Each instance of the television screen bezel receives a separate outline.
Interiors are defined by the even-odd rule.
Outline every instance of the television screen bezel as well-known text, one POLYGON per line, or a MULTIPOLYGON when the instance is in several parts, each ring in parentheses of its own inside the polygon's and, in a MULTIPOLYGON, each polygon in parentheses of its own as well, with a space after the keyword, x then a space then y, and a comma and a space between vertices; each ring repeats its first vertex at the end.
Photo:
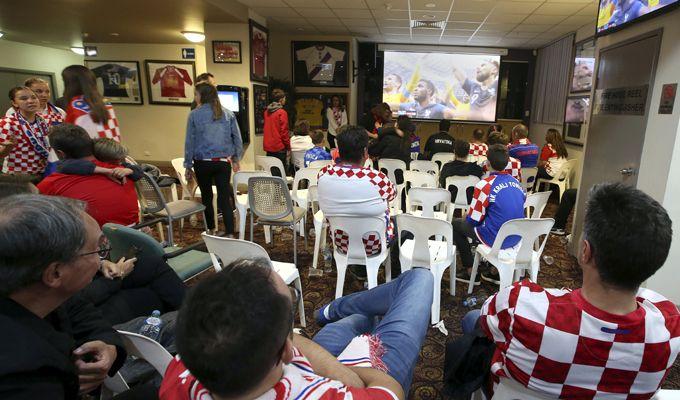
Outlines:
POLYGON ((620 25, 606 29, 600 32, 598 31, 597 22, 599 18, 599 12, 602 0, 599 0, 596 14, 595 33, 596 38, 608 35, 626 28, 630 26, 656 17, 669 12, 676 9, 680 6, 680 0, 676 0, 676 2, 667 6, 658 9, 643 15, 637 18, 620 25))

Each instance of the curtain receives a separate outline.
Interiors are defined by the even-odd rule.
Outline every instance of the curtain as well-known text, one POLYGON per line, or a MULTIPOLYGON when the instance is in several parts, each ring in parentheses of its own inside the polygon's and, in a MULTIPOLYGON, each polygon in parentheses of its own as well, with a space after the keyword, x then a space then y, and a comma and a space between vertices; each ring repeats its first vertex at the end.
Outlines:
POLYGON ((573 63, 574 34, 570 34, 556 42, 538 50, 532 104, 532 121, 538 123, 562 125, 564 121, 566 99, 568 92, 571 68, 573 63))

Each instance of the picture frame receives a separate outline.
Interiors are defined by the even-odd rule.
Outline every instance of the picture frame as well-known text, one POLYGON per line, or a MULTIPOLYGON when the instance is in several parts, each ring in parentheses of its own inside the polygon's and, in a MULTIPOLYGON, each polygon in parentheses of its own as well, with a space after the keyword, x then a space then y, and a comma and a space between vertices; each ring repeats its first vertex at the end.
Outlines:
POLYGON ((293 85, 296 87, 349 87, 349 42, 339 41, 292 41, 291 46, 293 65, 293 85))
POLYGON ((229 63, 242 64, 241 41, 227 41, 215 40, 212 41, 213 59, 213 63, 229 63))
POLYGON ((574 51, 574 62, 572 66, 572 70, 570 86, 570 93, 580 93, 589 92, 592 90, 593 78, 595 70, 595 44, 593 39, 591 38, 575 44, 574 51))
POLYGON ((565 114, 565 119, 563 131, 563 140, 566 143, 582 146, 585 144, 588 122, 588 118, 590 114, 590 107, 591 105, 589 93, 582 95, 572 95, 567 98, 565 114))
POLYGON ((253 20, 249 19, 250 68, 251 81, 267 83, 269 78, 268 67, 269 32, 267 28, 259 24, 253 20))
POLYGON ((97 85, 99 90, 108 101, 114 104, 143 105, 143 94, 141 88, 141 73, 138 61, 86 60, 85 59, 84 65, 93 72, 97 80, 97 85))
POLYGON ((293 106, 295 110, 295 119, 298 120, 304 119, 310 121, 310 129, 328 129, 325 110, 330 106, 332 97, 335 96, 340 96, 349 118, 349 111, 347 107, 348 93, 301 93, 297 92, 293 106))
POLYGON ((264 135, 264 113, 269 103, 269 87, 266 85, 256 84, 252 84, 253 90, 254 123, 255 127, 255 135, 264 135))
POLYGON ((164 60, 145 60, 147 86, 149 95, 149 104, 189 106, 192 102, 194 98, 195 72, 195 61, 164 60))

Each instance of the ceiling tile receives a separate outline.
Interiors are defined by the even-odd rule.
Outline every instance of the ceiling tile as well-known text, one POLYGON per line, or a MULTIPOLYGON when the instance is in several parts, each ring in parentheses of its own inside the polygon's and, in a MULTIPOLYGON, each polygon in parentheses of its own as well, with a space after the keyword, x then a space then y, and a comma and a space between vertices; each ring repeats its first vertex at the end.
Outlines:
POLYGON ((523 24, 516 25, 515 30, 519 31, 528 32, 544 32, 548 30, 554 26, 552 25, 538 25, 522 23, 523 24))
POLYGON ((486 18, 487 14, 483 13, 471 12, 454 12, 449 16, 449 21, 473 22, 482 22, 486 18))
POLYGON ((274 20, 279 23, 286 25, 296 25, 300 26, 308 24, 308 20, 304 18, 300 17, 275 17, 274 20))
POLYGON ((513 32, 509 32, 506 36, 506 38, 515 38, 520 39, 518 38, 528 39, 532 39, 541 34, 537 32, 529 32, 515 31, 511 31, 513 32))
POLYGON ((351 32, 354 33, 362 34, 367 35, 379 34, 380 32, 381 31, 377 28, 361 27, 348 27, 351 32))
POLYGON ((353 27, 362 28, 367 28, 365 27, 374 28, 378 29, 377 28, 375 21, 372 19, 349 19, 341 18, 341 21, 350 29, 355 28, 353 27))
POLYGON ((254 8, 253 11, 260 15, 264 17, 301 17, 293 8, 287 7, 272 7, 270 8, 254 8))
POLYGON ((392 10, 378 9, 374 9, 372 12, 376 19, 409 19, 409 12, 406 10, 392 10))
POLYGON ((565 16, 545 15, 539 15, 533 14, 523 21, 523 23, 530 24, 548 25, 552 25, 557 24, 561 22, 566 18, 565 16))
POLYGON ((502 46, 515 47, 521 46, 526 44, 528 40, 526 39, 510 39, 504 38, 497 43, 502 46))
POLYGON ((409 19, 403 20, 381 19, 383 20, 376 20, 377 24, 381 27, 409 27, 409 22, 411 21, 407 20, 409 19))
POLYGON ((534 12, 535 14, 544 15, 562 15, 566 16, 574 14, 582 8, 583 4, 576 3, 572 2, 566 3, 545 3, 538 8, 534 12))
POLYGON ((464 0, 455 0, 453 6, 453 11, 476 12, 483 13, 487 14, 494 7, 495 3, 494 1, 464 0))
POLYGON ((492 23, 513 23, 517 24, 523 21, 527 16, 527 14, 518 14, 498 13, 494 12, 490 14, 486 21, 492 23))
POLYGON ((446 26, 447 28, 456 29, 475 30, 480 26, 480 22, 471 22, 455 21, 449 20, 446 26))
POLYGON ((482 24, 480 29, 488 31, 509 31, 517 27, 519 25, 516 23, 496 23, 488 22, 488 21, 482 24))
POLYGON ((281 0, 243 0, 240 2, 251 7, 286 7, 287 5, 281 0))
POLYGON ((594 4, 588 4, 576 13, 575 15, 586 15, 595 18, 597 17, 598 9, 598 7, 594 4))
POLYGON ((408 10, 408 0, 365 0, 367 4, 370 9, 376 9, 385 10, 388 6, 392 9, 408 10))
POLYGON ((333 9, 333 11, 338 17, 343 18, 372 18, 372 14, 369 10, 353 9, 333 9))
POLYGON ((555 34, 559 35, 562 35, 570 32, 574 32, 577 30, 571 26, 567 25, 562 25, 560 24, 555 26, 549 30, 541 34, 541 36, 544 35, 551 37, 555 35, 555 34))
POLYGON ((304 7, 307 8, 316 8, 323 7, 326 5, 318 0, 282 0, 290 6, 294 8, 304 7))
POLYGON ((447 20, 448 12, 435 11, 431 11, 411 10, 411 18, 415 20, 429 20, 438 21, 447 20))
MULTIPOLYGON (((569 0, 570 3, 574 4, 578 3, 582 4, 591 3, 598 3, 598 0, 569 0)), ((549 3, 565 3, 565 0, 545 0, 549 3)))
POLYGON ((440 39, 440 43, 442 44, 453 45, 464 45, 468 44, 467 39, 468 38, 462 38, 449 36, 445 36, 440 39))
POLYGON ((387 28, 382 28, 382 32, 387 35, 400 34, 410 34, 410 28, 403 28, 385 27, 387 28))
POLYGON ((410 0, 410 5, 412 10, 438 11, 444 11, 448 12, 451 6, 451 0, 410 0), (431 6, 429 7, 425 5, 431 6))
POLYGON ((540 5, 540 3, 532 2, 519 2, 503 1, 499 1, 494 7, 494 13, 500 13, 498 12, 509 13, 517 13, 517 14, 534 12, 540 5))
POLYGON ((445 34, 447 35, 460 36, 468 36, 472 35, 475 31, 476 30, 472 30, 454 29, 450 29, 448 23, 445 29, 445 34))
POLYGON ((329 1, 325 4, 332 8, 351 9, 367 9, 368 7, 365 0, 344 0, 341 2, 337 2, 329 1))
POLYGON ((479 30, 474 35, 474 37, 478 37, 482 38, 486 37, 491 38, 499 38, 503 37, 508 33, 506 32, 489 31, 479 30))
POLYGON ((331 18, 336 17, 330 9, 326 8, 297 8, 297 12, 304 17, 311 17, 309 18, 320 17, 331 18))
POLYGON ((328 26, 335 27, 344 27, 344 25, 340 19, 334 18, 313 18, 315 19, 310 19, 310 23, 311 21, 317 28, 320 27, 328 26))
POLYGON ((349 35, 350 33, 348 30, 340 27, 326 27, 324 28, 319 28, 319 31, 324 34, 341 35, 349 35))
POLYGON ((564 24, 568 24, 576 26, 582 26, 588 23, 593 23, 593 26, 596 22, 596 18, 595 15, 590 16, 578 15, 574 15, 565 19, 562 23, 564 24))

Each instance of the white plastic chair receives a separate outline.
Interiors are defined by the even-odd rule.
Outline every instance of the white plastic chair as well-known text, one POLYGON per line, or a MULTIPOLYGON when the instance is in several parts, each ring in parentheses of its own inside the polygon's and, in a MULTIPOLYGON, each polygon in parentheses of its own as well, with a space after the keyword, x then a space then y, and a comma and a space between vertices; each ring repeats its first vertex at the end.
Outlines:
POLYGON ((390 256, 386 240, 386 223, 383 217, 349 216, 327 216, 333 237, 337 231, 343 231, 347 238, 347 253, 343 253, 339 246, 335 246, 334 257, 337 268, 337 277, 335 299, 342 297, 347 265, 365 265, 367 274, 368 290, 377 286, 377 278, 380 265, 385 261, 385 270, 386 282, 391 280, 390 256), (378 235, 380 242, 380 252, 374 255, 367 256, 364 244, 362 239, 365 234, 378 235))
POLYGON ((570 159, 565 163, 557 174, 551 179, 547 179, 543 178, 537 180, 537 190, 541 189, 542 185, 547 184, 549 188, 551 185, 557 185, 559 189, 559 197, 561 200, 563 192, 572 187, 570 183, 572 172, 575 169, 577 161, 576 159, 570 159))
POLYGON ((525 192, 529 193, 533 191, 534 186, 536 178, 538 172, 538 168, 534 167, 522 167, 521 170, 521 184, 525 191, 525 192))
POLYGON ((540 258, 551 229, 554 223, 554 219, 515 219, 505 222, 501 227, 492 246, 481 244, 477 246, 468 289, 468 294, 472 293, 479 263, 481 256, 497 268, 500 278, 500 289, 511 285, 520 270, 528 270, 532 281, 536 283, 540 265, 540 258), (501 249, 502 244, 508 236, 521 235, 520 243, 513 248, 501 249), (540 236, 544 236, 537 251, 534 251, 534 243, 540 240, 540 236))
POLYGON ((437 176, 439 173, 439 166, 435 162, 426 160, 412 160, 409 165, 409 171, 415 171, 426 172, 433 175, 437 176))
POLYGON ((382 158, 378 160, 378 170, 387 170, 387 176, 396 188, 397 194, 390 204, 391 214, 395 215, 401 212, 401 195, 405 186, 405 181, 398 185, 396 175, 396 171, 401 170, 404 175, 407 170, 407 166, 404 161, 397 159, 382 158))
POLYGON ((425 267, 429 268, 434 277, 433 303, 431 309, 431 324, 436 324, 440 319, 441 283, 444 273, 449 267, 450 281, 449 289, 451 296, 455 296, 455 271, 456 267, 455 248, 453 244, 451 223, 438 219, 414 216, 400 213, 397 217, 399 240, 401 244, 402 232, 407 231, 413 234, 413 239, 406 239, 400 247, 400 260, 402 273, 409 270, 413 267, 425 267), (433 235, 444 238, 444 240, 428 240, 433 235))
POLYGON ((309 209, 308 200, 308 189, 299 189, 300 182, 307 181, 307 187, 317 184, 317 177, 320 170, 315 168, 303 168, 296 171, 291 191, 291 198, 297 205, 305 210, 305 217, 303 217, 300 235, 305 236, 306 211, 309 209))
POLYGON ((221 271, 222 267, 228 265, 237 259, 246 258, 263 258, 269 260, 273 268, 287 285, 293 284, 298 290, 300 294, 299 309, 300 325, 305 328, 306 324, 302 287, 298 268, 292 263, 280 262, 271 260, 266 250, 259 245, 250 241, 240 240, 210 235, 204 232, 201 235, 209 252, 216 272, 221 271))
POLYGON ((331 160, 316 160, 309 163, 308 168, 316 168, 320 169, 324 167, 333 163, 333 161, 331 160))
POLYGON ((312 268, 318 268, 318 259, 320 250, 326 246, 326 235, 328 224, 325 218, 322 210, 320 210, 318 202, 318 194, 317 185, 311 185, 308 189, 308 201, 312 210, 315 235, 315 240, 313 257, 312 268))
POLYGON ((448 191, 449 186, 455 186, 457 189, 455 201, 450 204, 448 220, 452 221, 456 209, 462 209, 462 216, 464 217, 469 207, 467 192, 470 187, 474 188, 476 184, 481 180, 477 177, 472 175, 467 176, 451 176, 446 178, 445 183, 445 189, 448 191))
POLYGON ((540 218, 546 206, 550 196, 553 192, 547 191, 543 192, 537 192, 528 194, 525 202, 524 206, 526 213, 527 218, 540 218))
POLYGON ((292 151, 291 154, 291 160, 296 169, 299 169, 304 168, 304 156, 307 150, 299 150, 297 151, 292 151))
POLYGON ((414 187, 408 192, 409 200, 409 208, 407 212, 412 215, 439 219, 448 221, 448 210, 450 202, 450 193, 446 189, 425 187, 414 187), (422 210, 416 210, 417 206, 421 206, 422 210), (439 211, 435 210, 439 206, 439 211))
POLYGON ((409 210, 410 208, 410 204, 409 195, 410 189, 417 187, 425 187, 436 188, 438 185, 436 176, 433 175, 426 172, 414 171, 409 170, 404 172, 404 187, 409 189, 406 193, 406 209, 409 210))
POLYGON ((255 158, 255 165, 258 170, 263 170, 273 175, 272 169, 277 169, 279 172, 279 176, 284 177, 287 184, 292 184, 293 180, 293 177, 287 176, 284 166, 280 159, 275 157, 258 155, 255 158))
MULTIPOLYGON (((171 160, 171 164, 181 185, 182 193, 182 199, 191 200, 196 200, 197 198, 201 198, 201 192, 194 177, 191 182, 187 181, 185 173, 186 173, 186 169, 184 166, 184 158, 176 158, 171 160)), ((215 215, 217 219, 217 190, 215 186, 212 187, 213 193, 213 200, 212 204, 215 215)), ((173 200, 176 200, 176 192, 175 197, 173 200)))
MULTIPOLYGON (((247 186, 248 184, 248 178, 256 176, 270 176, 266 171, 238 171, 233 176, 233 188, 235 204, 239 219, 239 239, 244 240, 245 238, 245 229, 248 212, 250 208, 248 198, 247 186), (241 194, 238 190, 240 186, 246 186, 246 192, 241 194)), ((266 242, 270 243, 270 233, 269 229, 265 229, 266 242)))
POLYGON ((432 161, 438 164, 439 169, 440 171, 443 166, 443 165, 450 161, 454 161, 455 159, 455 155, 454 153, 444 152, 438 152, 440 153, 435 153, 432 157, 432 161))

